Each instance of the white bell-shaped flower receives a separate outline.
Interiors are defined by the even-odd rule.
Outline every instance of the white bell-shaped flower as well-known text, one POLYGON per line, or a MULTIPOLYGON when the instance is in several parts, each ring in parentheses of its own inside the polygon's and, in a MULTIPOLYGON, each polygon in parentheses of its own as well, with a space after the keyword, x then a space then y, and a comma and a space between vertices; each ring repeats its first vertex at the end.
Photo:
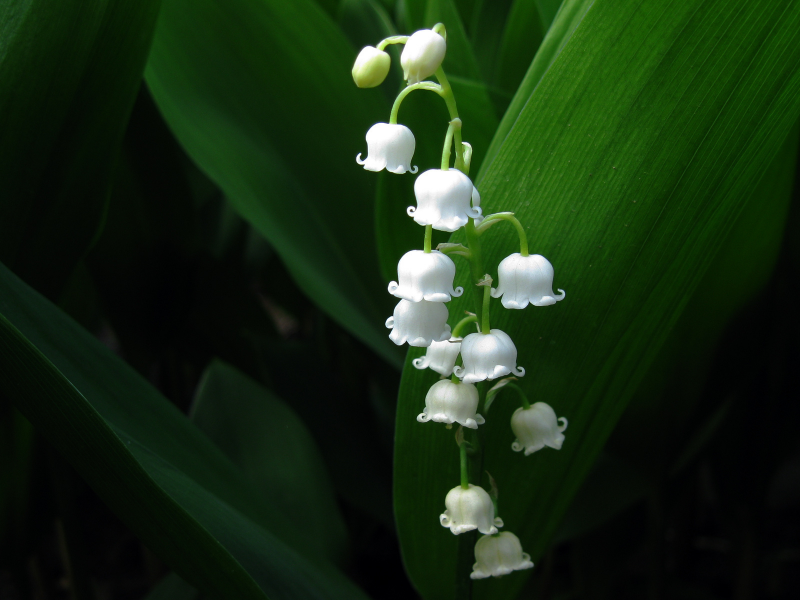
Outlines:
POLYGON ((414 359, 411 363, 418 369, 422 369, 429 368, 437 372, 446 377, 452 374, 461 346, 461 338, 451 338, 447 341, 441 342, 435 341, 428 347, 425 356, 414 359))
POLYGON ((452 296, 458 297, 464 292, 462 287, 453 288, 454 278, 457 271, 453 260, 446 255, 436 250, 426 253, 421 250, 413 250, 406 253, 400 260, 398 266, 398 275, 399 283, 394 281, 389 284, 388 291, 396 297, 416 302, 424 300, 431 302, 449 302, 452 296))
POLYGON ((356 159, 358 164, 363 165, 365 170, 378 172, 384 169, 393 173, 402 174, 409 171, 413 174, 417 173, 418 167, 412 167, 411 162, 415 149, 415 139, 412 131, 403 125, 397 124, 377 123, 368 130, 366 137, 368 148, 368 155, 365 160, 361 160, 361 153, 358 154, 356 159))
POLYGON ((475 413, 478 407, 479 395, 474 385, 467 383, 455 383, 446 378, 434 384, 428 391, 425 401, 425 409, 417 418, 418 423, 431 421, 448 424, 457 423, 468 428, 475 429, 486 421, 481 415, 475 413))
POLYGON ((529 303, 535 306, 546 306, 551 305, 565 298, 565 292, 559 288, 560 295, 554 294, 553 289, 554 270, 551 264, 545 257, 538 255, 532 255, 525 257, 518 253, 514 253, 504 259, 498 266, 499 282, 497 288, 492 288, 491 295, 496 298, 502 296, 501 302, 506 309, 524 309, 529 303))
POLYGON ((402 52, 400 60, 404 73, 404 78, 410 85, 419 82, 434 74, 441 64, 445 56, 446 50, 446 43, 444 37, 429 29, 424 29, 416 32, 409 37, 402 52))
POLYGON ((385 79, 389 72, 391 61, 389 54, 372 46, 366 46, 360 52, 354 64, 352 71, 352 76, 356 85, 360 88, 371 88, 380 85, 385 79))
POLYGON ((463 366, 453 368, 455 374, 465 383, 474 383, 485 380, 492 380, 510 373, 518 377, 524 376, 525 372, 524 368, 516 366, 517 351, 513 342, 507 334, 497 329, 491 329, 489 334, 474 333, 465 337, 461 344, 461 351, 463 366))
POLYGON ((467 223, 470 218, 478 218, 482 215, 480 207, 471 206, 474 187, 469 178, 463 173, 456 169, 443 170, 439 169, 431 169, 420 175, 415 182, 414 189, 418 207, 408 207, 407 212, 419 225, 432 225, 433 229, 450 232, 455 231, 467 223))
POLYGON ((534 566, 528 554, 523 552, 521 544, 517 536, 510 532, 505 531, 494 535, 483 535, 475 545, 475 555, 476 561, 473 567, 473 572, 469 575, 473 579, 481 579, 493 576, 497 577, 506 575, 514 571, 528 569, 534 566))
POLYGON ((467 490, 459 486, 449 491, 445 499, 446 511, 440 515, 440 522, 442 526, 450 528, 451 532, 456 535, 476 529, 482 533, 487 534, 497 533, 497 528, 504 526, 501 518, 494 518, 494 506, 488 493, 481 487, 470 484, 467 490))
POLYGON ((433 341, 443 341, 449 339, 451 331, 450 327, 446 322, 449 314, 443 302, 413 302, 406 300, 401 300, 396 306, 392 316, 386 322, 386 327, 392 329, 388 337, 396 344, 401 345, 407 342, 410 346, 421 347, 430 346, 433 341))
POLYGON ((553 409, 547 404, 543 402, 537 402, 527 409, 519 408, 513 414, 511 420, 511 428, 517 438, 512 444, 512 450, 517 451, 525 450, 523 455, 527 456, 547 446, 560 450, 565 439, 563 432, 567 429, 568 421, 565 417, 557 418, 553 409))

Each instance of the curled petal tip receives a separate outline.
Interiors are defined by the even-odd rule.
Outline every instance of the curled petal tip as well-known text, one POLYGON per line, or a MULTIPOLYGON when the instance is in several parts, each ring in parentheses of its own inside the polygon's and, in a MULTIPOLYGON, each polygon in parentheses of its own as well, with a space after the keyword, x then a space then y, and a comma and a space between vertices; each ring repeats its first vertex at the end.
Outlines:
POLYGON ((526 371, 523 367, 519 366, 518 366, 516 370, 511 372, 513 372, 515 376, 519 377, 523 377, 524 376, 526 371))
POLYGON ((388 328, 393 328, 394 326, 394 317, 392 316, 386 320, 385 325, 388 328))
POLYGON ((455 297, 460 297, 463 293, 463 287, 459 286, 454 289, 451 295, 455 297))
POLYGON ((418 166, 414 166, 408 171, 412 174, 415 174, 419 171, 418 166))
POLYGON ((430 416, 423 412, 418 415, 416 419, 416 420, 421 423, 430 421, 430 416))
POLYGON ((397 282, 393 281, 388 285, 388 290, 390 294, 394 294, 395 291, 399 288, 399 284, 397 282))
POLYGON ((413 217, 416 211, 416 207, 412 206, 409 206, 407 209, 407 213, 408 215, 413 217))
POLYGON ((558 420, 559 422, 564 421, 562 422, 564 423, 559 425, 559 431, 562 432, 566 430, 568 425, 568 420, 564 417, 560 417, 558 420))
POLYGON ((423 356, 415 359, 412 362, 413 366, 418 369, 423 369, 427 368, 427 356, 423 356))
POLYGON ((520 452, 523 448, 523 447, 516 439, 512 444, 511 446, 512 450, 516 452, 520 452))
POLYGON ((565 291, 561 289, 556 290, 561 294, 555 298, 557 300, 555 301, 560 301, 564 299, 566 295, 565 291))
POLYGON ((366 161, 367 160, 361 160, 361 153, 359 153, 356 158, 356 162, 360 165, 364 165, 366 161))

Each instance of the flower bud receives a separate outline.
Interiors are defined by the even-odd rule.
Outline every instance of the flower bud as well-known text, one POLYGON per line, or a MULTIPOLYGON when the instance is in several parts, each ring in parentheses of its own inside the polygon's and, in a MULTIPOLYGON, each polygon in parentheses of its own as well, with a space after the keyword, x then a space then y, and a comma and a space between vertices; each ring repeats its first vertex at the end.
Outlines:
POLYGON ((489 495, 483 488, 470 484, 467 490, 459 486, 449 491, 445 499, 446 509, 444 513, 440 515, 440 522, 442 526, 450 528, 451 532, 456 535, 476 529, 482 533, 487 534, 497 533, 497 528, 504 526, 501 518, 494 518, 494 505, 489 495))
POLYGON ((422 369, 429 368, 437 372, 446 377, 452 374, 461 346, 461 338, 452 338, 451 336, 450 340, 440 342, 434 341, 427 349, 425 356, 414 359, 411 363, 418 369, 422 369))
POLYGON ((426 422, 431 421, 448 424, 457 423, 468 428, 475 429, 485 422, 484 418, 476 412, 479 400, 478 392, 473 384, 455 383, 447 379, 436 382, 428 391, 425 401, 425 410, 416 418, 420 422, 426 422))
POLYGON ((443 341, 449 339, 451 332, 450 326, 446 322, 449 314, 443 302, 428 302, 423 300, 419 302, 413 302, 406 300, 401 300, 395 307, 393 316, 386 320, 386 327, 392 329, 389 337, 397 346, 407 342, 410 346, 421 347, 430 346, 433 341, 443 341))
POLYGON ((401 55, 401 65, 404 71, 404 78, 410 85, 419 82, 434 74, 441 64, 444 58, 446 50, 446 43, 443 37, 430 29, 416 31, 407 41, 401 55))
POLYGON ((462 286, 454 289, 453 284, 456 271, 454 262, 446 255, 436 250, 426 253, 420 250, 413 250, 406 253, 400 260, 398 266, 398 274, 399 284, 393 281, 389 284, 388 291, 394 296, 415 302, 422 300, 433 302, 449 302, 452 296, 459 297, 463 292, 462 286))
POLYGON ((473 566, 473 572, 469 575, 473 579, 481 579, 493 576, 497 577, 506 575, 516 570, 530 569, 534 566, 527 553, 523 553, 521 543, 515 534, 506 531, 493 535, 483 535, 475 545, 475 554, 476 562, 473 566))
POLYGON ((474 383, 485 380, 492 380, 512 373, 519 378, 525 375, 525 369, 516 366, 517 350, 511 338, 505 333, 497 329, 491 329, 489 334, 474 333, 465 337, 461 345, 461 351, 463 366, 454 368, 454 373, 465 383, 474 383))
POLYGON ((511 420, 511 428, 517 438, 512 445, 512 449, 518 452, 524 448, 524 455, 527 456, 547 446, 560 450, 565 439, 563 433, 566 429, 568 424, 567 419, 563 417, 557 419, 554 410, 547 404, 543 402, 537 402, 527 409, 519 408, 513 414, 511 420))
POLYGON ((514 253, 503 260, 498 266, 499 283, 497 288, 491 290, 491 295, 496 298, 502 296, 502 303, 505 308, 512 309, 524 309, 529 303, 535 306, 549 306, 565 298, 565 292, 559 289, 560 295, 554 294, 552 285, 554 276, 554 270, 551 264, 545 257, 538 255, 532 255, 525 257, 518 253, 514 253))
POLYGON ((468 219, 481 217, 481 208, 471 206, 472 197, 480 198, 470 179, 457 169, 431 169, 420 175, 415 181, 414 190, 418 207, 408 207, 407 212, 419 225, 431 225, 433 229, 450 232, 455 231, 467 223, 468 219))
POLYGON ((385 79, 389 71, 391 60, 389 54, 372 46, 366 46, 361 51, 356 59, 352 71, 352 76, 354 81, 359 88, 371 88, 380 85, 385 79))

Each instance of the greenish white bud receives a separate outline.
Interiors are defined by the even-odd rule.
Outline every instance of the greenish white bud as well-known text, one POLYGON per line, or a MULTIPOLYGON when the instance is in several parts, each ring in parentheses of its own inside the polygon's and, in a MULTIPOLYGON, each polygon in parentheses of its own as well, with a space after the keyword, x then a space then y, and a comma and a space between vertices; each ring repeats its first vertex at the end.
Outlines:
POLYGON ((441 64, 445 56, 446 44, 444 37, 429 29, 416 31, 407 41, 401 55, 401 65, 404 71, 404 77, 410 85, 419 82, 434 74, 441 64))
POLYGON ((371 88, 380 85, 385 79, 389 71, 391 60, 389 54, 372 46, 367 46, 362 49, 357 58, 353 67, 352 72, 353 80, 359 88, 371 88))

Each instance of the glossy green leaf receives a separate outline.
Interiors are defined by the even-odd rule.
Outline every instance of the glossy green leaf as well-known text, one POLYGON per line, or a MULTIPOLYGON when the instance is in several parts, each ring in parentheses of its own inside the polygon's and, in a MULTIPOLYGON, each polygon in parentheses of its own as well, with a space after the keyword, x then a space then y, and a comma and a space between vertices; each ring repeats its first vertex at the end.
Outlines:
POLYGON ((544 75, 556 59, 593 4, 595 0, 565 0, 549 29, 515 94, 500 123, 491 144, 487 150, 482 169, 477 175, 477 181, 479 182, 494 159, 509 132, 516 122, 521 112, 544 75))
POLYGON ((398 363, 400 354, 387 338, 383 324, 392 307, 378 274, 373 232, 375 178, 355 163, 357 153, 366 153, 365 133, 373 123, 384 120, 390 108, 380 90, 360 90, 353 84, 350 73, 357 51, 312 0, 251 2, 242 0, 221 3, 213 1, 166 0, 163 4, 146 73, 147 82, 166 121, 189 155, 223 190, 235 208, 273 245, 301 287, 323 310, 390 361, 398 363))
POLYGON ((309 560, 289 545, 300 542, 292 535, 292 523, 274 509, 269 497, 260 496, 238 469, 202 432, 119 358, 4 267, 0 265, 0 393, 10 398, 35 427, 75 468, 117 515, 158 555, 180 575, 210 596, 222 598, 360 598, 364 595, 328 563, 309 560))
MULTIPOLYGON (((546 255, 556 267, 556 287, 567 289, 568 299, 551 308, 509 312, 494 302, 492 326, 512 334, 527 374, 520 382, 532 400, 545 400, 571 422, 564 447, 525 457, 510 451, 513 436, 507 424, 515 403, 502 398, 494 403, 483 427, 485 458, 482 467, 492 473, 500 488, 500 515, 534 558, 540 555, 593 461, 732 228, 800 113, 800 9, 792 2, 697 1, 689 3, 649 2, 645 11, 639 5, 597 0, 584 16, 531 93, 480 182, 484 213, 512 209, 526 226, 532 251, 546 255)), ((446 492, 458 483, 458 461, 451 433, 440 426, 415 422, 435 373, 417 371, 407 362, 401 389, 396 442, 395 502, 404 560, 414 583, 427 598, 453 598, 456 578, 457 539, 437 523, 446 492)), ((495 276, 497 262, 518 248, 513 231, 497 226, 485 234, 483 249, 488 272, 495 276)), ((524 582, 525 574, 474 584, 476 598, 511 598, 524 582)), ((451 316, 471 307, 466 294, 449 306, 451 316)), ((469 286, 464 263, 459 263, 461 285, 469 286)), ((422 353, 414 349, 407 361, 422 353)))
POLYGON ((0 5, 0 191, 0 259, 38 289, 55 298, 97 234, 104 217, 112 170, 141 78, 161 0, 102 0, 88 3, 82 0, 10 0, 0 5))
POLYGON ((315 441, 294 411, 264 388, 233 367, 220 361, 214 361, 204 373, 192 408, 191 419, 241 470, 260 497, 270 499, 273 510, 292 523, 291 536, 308 551, 335 562, 342 561, 346 552, 346 530, 332 491, 332 485, 315 441))

